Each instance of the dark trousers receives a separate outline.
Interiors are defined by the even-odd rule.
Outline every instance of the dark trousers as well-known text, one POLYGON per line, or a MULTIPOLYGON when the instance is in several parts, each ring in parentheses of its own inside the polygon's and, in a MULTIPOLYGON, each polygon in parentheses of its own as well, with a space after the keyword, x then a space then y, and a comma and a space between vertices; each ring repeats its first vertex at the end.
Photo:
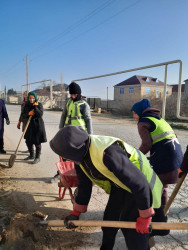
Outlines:
MULTIPOLYGON (((104 214, 103 220, 116 221, 135 221, 139 217, 138 208, 132 194, 124 190, 113 185, 112 186, 112 187, 110 195, 104 214)), ((136 232, 136 229, 123 229, 124 228, 121 229, 125 239, 125 241, 129 250, 149 250, 149 234, 141 234, 136 232)), ((104 227, 103 229, 102 227, 103 235, 101 250, 112 250, 115 242, 115 238, 118 231, 118 228, 110 228, 104 227)))
POLYGON ((30 143, 31 142, 26 141, 26 144, 28 148, 29 152, 31 156, 34 156, 34 145, 35 145, 36 149, 36 154, 35 158, 39 158, 41 153, 41 144, 38 144, 38 145, 30 143))
MULTIPOLYGON (((136 220, 139 216, 138 207, 135 200, 133 195, 125 190, 112 185, 110 196, 105 210, 103 220, 116 221, 131 221, 136 222, 136 220)), ((125 229, 121 229, 125 239, 125 241, 129 250, 149 250, 149 237, 155 235, 166 235, 170 232, 167 230, 153 230, 152 234, 145 234, 137 233, 135 229, 125 229)), ((102 227, 103 235, 101 250, 112 250, 115 242, 115 238, 119 228, 110 228, 104 227, 103 229, 102 227)), ((155 214, 153 217, 152 221, 159 222, 166 222, 168 218, 164 216, 162 205, 159 209, 155 209, 155 214)))
POLYGON ((0 138, 0 150, 4 149, 4 142, 3 138, 0 138))

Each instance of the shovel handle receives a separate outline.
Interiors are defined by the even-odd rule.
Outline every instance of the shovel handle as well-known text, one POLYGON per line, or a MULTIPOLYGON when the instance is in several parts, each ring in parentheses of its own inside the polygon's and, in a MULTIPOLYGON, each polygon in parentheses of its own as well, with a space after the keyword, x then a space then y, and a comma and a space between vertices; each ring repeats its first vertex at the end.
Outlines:
MULTIPOLYGON (((136 222, 117 221, 97 221, 87 220, 89 221, 81 220, 75 220, 70 222, 74 223, 75 226, 90 227, 107 227, 122 228, 126 228, 135 229, 136 227, 136 222)), ((155 229, 160 230, 188 230, 188 223, 173 223, 157 222, 153 222, 152 225, 152 229, 155 230, 155 229)), ((51 220, 49 221, 42 221, 41 224, 47 224, 48 226, 55 227, 64 227, 64 221, 62 220, 51 220)))
POLYGON ((23 137, 24 137, 24 136, 26 132, 32 117, 33 116, 30 116, 27 122, 21 137, 18 144, 16 149, 15 154, 17 154, 18 149, 23 137))
POLYGON ((165 206, 164 211, 165 217, 170 207, 178 192, 187 175, 187 173, 183 173, 181 177, 177 179, 179 180, 178 181, 168 201, 166 205, 165 206))

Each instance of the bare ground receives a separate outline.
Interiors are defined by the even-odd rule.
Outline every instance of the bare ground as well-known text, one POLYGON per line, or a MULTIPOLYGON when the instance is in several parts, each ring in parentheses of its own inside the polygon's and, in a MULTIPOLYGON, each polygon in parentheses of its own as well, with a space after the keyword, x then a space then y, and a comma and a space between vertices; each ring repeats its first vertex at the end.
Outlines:
MULTIPOLYGON (((63 227, 51 227, 43 226, 38 223, 43 219, 33 214, 37 211, 44 215, 48 215, 48 220, 59 220, 64 218, 72 209, 72 204, 68 192, 62 202, 58 196, 58 188, 57 183, 50 184, 50 178, 56 171, 55 163, 58 158, 50 149, 48 144, 45 144, 42 149, 41 162, 35 166, 22 160, 28 155, 22 151, 26 150, 25 144, 22 143, 17 155, 15 164, 12 168, 8 168, 8 161, 11 154, 13 154, 21 134, 16 128, 16 123, 19 112, 15 113, 15 107, 9 107, 9 116, 12 114, 10 127, 6 127, 5 140, 5 144, 7 151, 7 155, 0 155, 0 250, 8 249, 13 250, 52 250, 62 250, 67 249, 82 250, 87 249, 95 250, 100 248, 102 236, 101 228, 91 228, 81 227, 71 231, 63 227)), ((95 131, 99 134, 111 135, 119 137, 134 145, 139 145, 138 135, 136 132, 136 124, 129 120, 120 120, 115 118, 111 119, 104 117, 99 120, 97 115, 93 120, 95 131)), ((102 190, 94 186, 92 196, 87 213, 81 215, 81 219, 86 220, 90 219, 94 220, 98 220, 102 219, 103 213, 108 197, 102 190)), ((48 141, 51 139, 58 130, 58 125, 60 117, 60 113, 55 114, 51 112, 45 119, 48 141)), ((121 250, 126 248, 123 238, 119 233, 114 250, 121 250)), ((179 131, 180 139, 184 151, 187 144, 187 131, 179 131)), ((166 243, 170 244, 170 250, 181 245, 177 240, 177 244, 166 236, 166 243)), ((159 242, 159 249, 166 249, 164 244, 159 242)), ((187 244, 183 243, 185 248, 178 249, 186 249, 187 244)))

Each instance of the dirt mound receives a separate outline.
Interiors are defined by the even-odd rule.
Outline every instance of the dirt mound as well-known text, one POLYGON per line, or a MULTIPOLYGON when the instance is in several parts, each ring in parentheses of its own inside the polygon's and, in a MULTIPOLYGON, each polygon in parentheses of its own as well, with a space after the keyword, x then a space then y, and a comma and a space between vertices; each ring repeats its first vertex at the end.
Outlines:
POLYGON ((48 247, 46 247, 42 246, 42 248, 38 246, 37 248, 37 242, 41 241, 41 240, 45 242, 45 234, 43 229, 42 231, 39 225, 38 227, 38 224, 41 219, 35 216, 31 215, 24 215, 20 213, 19 213, 14 216, 14 217, 10 219, 10 222, 6 229, 4 228, 1 229, 1 242, 3 243, 4 247, 13 247, 16 249, 48 249, 48 247))

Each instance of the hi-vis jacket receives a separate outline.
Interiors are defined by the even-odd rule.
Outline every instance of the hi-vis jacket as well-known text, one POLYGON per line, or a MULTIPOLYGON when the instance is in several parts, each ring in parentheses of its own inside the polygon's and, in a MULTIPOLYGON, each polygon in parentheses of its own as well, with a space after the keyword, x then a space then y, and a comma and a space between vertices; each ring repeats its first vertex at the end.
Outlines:
POLYGON ((67 116, 65 122, 65 126, 72 125, 79 126, 86 130, 86 124, 84 118, 83 120, 83 116, 80 111, 80 106, 85 104, 85 101, 83 100, 81 100, 73 102, 73 100, 71 99, 69 99, 66 105, 67 112, 67 116))
POLYGON ((120 187, 130 192, 132 191, 127 187, 125 183, 123 183, 104 165, 103 160, 103 154, 104 150, 116 142, 130 155, 129 159, 145 176, 149 184, 152 194, 153 198, 153 202, 152 206, 155 208, 159 208, 161 204, 161 198, 162 184, 156 174, 152 169, 146 157, 138 150, 119 139, 114 137, 91 135, 91 141, 89 149, 89 153, 93 164, 96 169, 109 180, 97 180, 93 178, 86 170, 83 165, 80 165, 81 168, 91 181, 105 190, 109 194, 111 190, 111 185, 109 179, 120 187))
POLYGON ((156 118, 147 116, 143 118, 146 118, 150 120, 154 123, 156 127, 154 131, 150 132, 150 133, 152 140, 152 144, 154 144, 165 139, 170 138, 176 137, 176 136, 173 130, 169 124, 163 119, 161 118, 160 120, 156 118))

